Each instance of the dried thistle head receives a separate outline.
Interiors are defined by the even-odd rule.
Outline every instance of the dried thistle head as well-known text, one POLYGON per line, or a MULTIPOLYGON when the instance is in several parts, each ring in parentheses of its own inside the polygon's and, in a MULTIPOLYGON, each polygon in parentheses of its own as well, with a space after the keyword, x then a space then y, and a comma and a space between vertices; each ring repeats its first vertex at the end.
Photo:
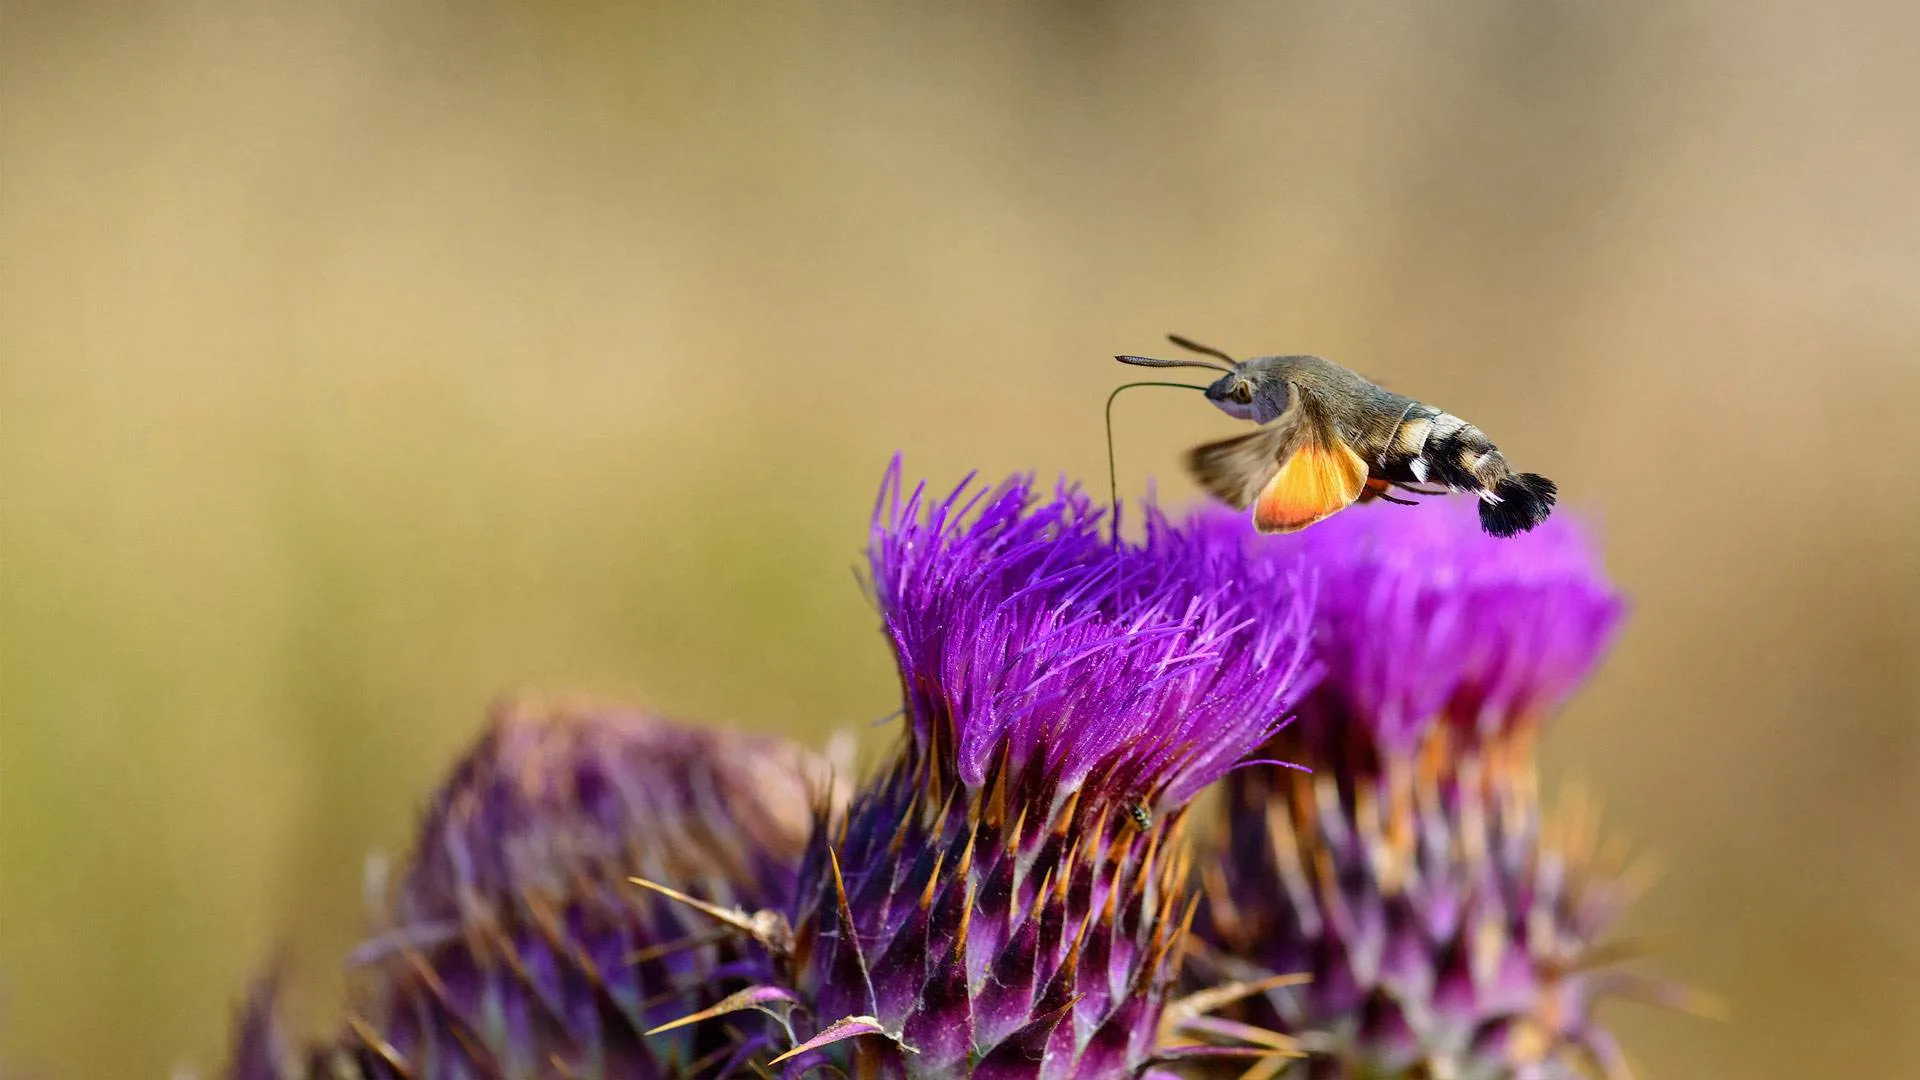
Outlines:
POLYGON ((689 726, 618 708, 522 701, 500 706, 487 730, 433 798, 388 906, 390 917, 352 957, 355 995, 345 1031, 296 1067, 271 1048, 271 1009, 256 999, 245 1015, 231 1075, 248 1080, 278 1075, 426 1078, 548 1076, 688 1077, 715 1074, 752 1047, 737 1025, 693 1025, 652 1040, 643 1033, 751 983, 754 964, 735 941, 679 905, 631 887, 630 876, 646 876, 718 906, 751 908, 784 904, 829 783, 824 763, 784 740, 689 726), (279 1074, 261 1071, 276 1057, 283 1062, 279 1074))
POLYGON ((564 898, 583 881, 645 876, 722 903, 753 902, 779 892, 806 844, 821 797, 828 789, 828 771, 816 756, 785 739, 675 723, 635 711, 581 704, 517 701, 502 705, 478 743, 455 768, 424 816, 413 857, 406 867, 393 906, 402 924, 482 915, 506 898, 564 898))

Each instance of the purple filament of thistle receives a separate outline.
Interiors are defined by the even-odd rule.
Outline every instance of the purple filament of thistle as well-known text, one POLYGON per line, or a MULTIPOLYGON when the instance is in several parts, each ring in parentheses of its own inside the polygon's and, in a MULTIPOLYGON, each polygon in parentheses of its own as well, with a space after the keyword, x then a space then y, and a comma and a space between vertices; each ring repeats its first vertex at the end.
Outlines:
POLYGON ((1455 498, 1411 512, 1391 507, 1357 507, 1293 536, 1271 538, 1263 543, 1301 555, 1320 577, 1320 599, 1315 618, 1316 653, 1327 669, 1315 698, 1367 727, 1382 749, 1392 754, 1410 753, 1433 724, 1444 717, 1470 735, 1493 736, 1510 724, 1536 721, 1562 703, 1600 661, 1618 626, 1624 608, 1577 522, 1563 515, 1510 540, 1491 537, 1482 532, 1471 500, 1455 498))
POLYGON ((906 491, 897 459, 886 478, 876 510, 870 552, 873 589, 901 670, 911 736, 924 746, 943 742, 935 727, 951 729, 952 772, 971 788, 983 784, 996 757, 1004 753, 1011 776, 1033 777, 1055 803, 1099 777, 1102 796, 1182 804, 1277 731, 1311 673, 1306 658, 1313 589, 1294 553, 1255 543, 1250 527, 1205 514, 1177 524, 1149 504, 1141 541, 1115 541, 1105 533, 1102 511, 1079 489, 1063 484, 1044 498, 1029 477, 1016 477, 990 488, 967 481, 936 502, 919 486, 906 491))

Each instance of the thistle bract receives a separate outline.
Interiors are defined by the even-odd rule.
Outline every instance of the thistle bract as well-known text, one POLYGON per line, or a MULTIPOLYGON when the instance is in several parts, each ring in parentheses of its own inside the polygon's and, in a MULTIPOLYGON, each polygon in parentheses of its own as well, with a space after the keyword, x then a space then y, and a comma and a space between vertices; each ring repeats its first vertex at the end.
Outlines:
POLYGON ((1542 816, 1531 747, 1540 722, 1591 671, 1611 637, 1622 607, 1574 525, 1560 517, 1517 539, 1487 538, 1467 502, 1409 512, 1352 510, 1297 536, 1262 543, 1302 553, 1322 577, 1316 644, 1328 672, 1270 750, 1313 767, 1310 775, 1253 767, 1229 778, 1223 812, 1224 860, 1211 879, 1205 933, 1225 956, 1272 971, 1306 973, 1310 983, 1271 992, 1260 1020, 1297 1034, 1312 1056, 1296 1068, 1314 1077, 1573 1077, 1590 1068, 1617 1069, 1619 1053, 1591 1012, 1612 977, 1590 971, 1596 945, 1628 897, 1617 855, 1597 856, 1585 820, 1555 823, 1542 816))
MULTIPOLYGON (((353 956, 355 997, 345 1033, 312 1053, 307 1075, 405 1078, 528 1077, 677 1077, 716 1074, 754 1046, 739 1025, 694 1025, 648 1040, 646 1030, 710 1004, 748 981, 740 945, 680 905, 633 888, 627 878, 639 874, 715 904, 753 907, 785 903, 825 780, 823 765, 785 741, 682 726, 632 711, 506 706, 431 802, 412 857, 393 891, 388 922, 353 956)), ((262 1071, 274 1055, 270 1012, 255 1000, 244 1023, 232 1075, 247 1080, 283 1074, 262 1071)))
POLYGON ((792 983, 800 1002, 796 1070, 831 1061, 857 1075, 1002 1078, 1133 1077, 1152 1062, 1190 905, 1184 849, 1175 842, 1186 801, 1278 731, 1301 681, 1309 604, 1290 557, 1246 545, 1246 536, 1173 523, 1149 509, 1141 542, 1111 540, 1090 500, 1069 487, 1043 498, 1025 478, 987 489, 966 485, 938 502, 901 489, 897 464, 881 494, 870 550, 873 593, 900 668, 907 728, 898 751, 853 801, 843 831, 815 834, 797 893, 792 983))

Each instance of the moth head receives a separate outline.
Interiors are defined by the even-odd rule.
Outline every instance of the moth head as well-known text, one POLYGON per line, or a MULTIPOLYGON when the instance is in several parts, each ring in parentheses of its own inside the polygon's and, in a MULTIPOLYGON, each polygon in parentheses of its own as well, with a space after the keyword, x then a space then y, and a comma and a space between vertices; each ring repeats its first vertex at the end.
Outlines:
POLYGON ((1256 361, 1250 361, 1236 366, 1232 371, 1218 379, 1206 389, 1206 396, 1217 407, 1234 418, 1262 424, 1270 423, 1284 413, 1289 402, 1287 383, 1276 374, 1255 368, 1256 361))
POLYGON ((1116 360, 1129 365, 1159 368, 1201 368, 1225 373, 1204 390, 1208 399, 1230 416, 1263 424, 1273 421, 1286 411, 1289 401, 1284 365, 1291 357, 1264 357, 1237 363, 1228 353, 1177 335, 1169 335, 1169 340, 1183 348, 1216 359, 1210 360, 1164 359, 1130 355, 1115 356, 1116 360))

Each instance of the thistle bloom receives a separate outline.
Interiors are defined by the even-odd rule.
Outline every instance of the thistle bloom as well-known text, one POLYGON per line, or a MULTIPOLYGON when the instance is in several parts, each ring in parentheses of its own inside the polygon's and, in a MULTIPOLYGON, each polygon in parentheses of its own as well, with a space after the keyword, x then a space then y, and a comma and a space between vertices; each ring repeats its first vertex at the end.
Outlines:
POLYGON ((296 1066, 273 1019, 271 978, 250 997, 229 1075, 236 1079, 550 1077, 680 1080, 830 1067, 853 1080, 1161 1080, 1161 1068, 1252 1055, 1270 1075, 1290 1031, 1310 1053, 1301 1075, 1325 1080, 1567 1078, 1620 1060, 1592 1005, 1622 987, 1599 944, 1630 891, 1615 858, 1596 854, 1586 821, 1552 822, 1541 813, 1532 749, 1541 724, 1596 665, 1622 608, 1574 527, 1558 518, 1515 540, 1488 539, 1467 504, 1409 513, 1356 508, 1290 538, 1257 538, 1242 516, 1208 511, 1175 523, 1148 506, 1140 541, 1121 541, 1077 488, 965 484, 942 500, 904 489, 897 461, 884 481, 869 544, 871 593, 899 667, 904 722, 899 743, 844 809, 829 798, 823 765, 785 742, 684 727, 618 710, 508 707, 435 797, 377 934, 355 954, 360 990, 347 1029, 296 1066), (1196 874, 1184 838, 1190 800, 1224 776, 1216 851, 1196 874), (1182 964, 1192 926, 1201 932, 1198 964, 1182 964))
POLYGON ((824 786, 824 765, 786 741, 684 726, 638 713, 573 707, 546 709, 524 703, 504 708, 434 799, 421 827, 415 853, 392 895, 390 923, 355 954, 359 996, 347 1030, 333 1045, 315 1050, 305 1074, 284 1061, 267 996, 257 995, 247 1008, 230 1075, 245 1080, 297 1075, 428 1078, 541 1076, 650 1078, 716 1074, 731 1056, 749 1049, 717 1025, 693 1025, 657 1039, 643 1038, 647 1029, 711 1003, 744 981, 741 949, 688 909, 632 888, 627 878, 639 874, 722 906, 784 904, 824 786))
POLYGON ((1573 1077, 1591 1065, 1617 1071, 1620 1054, 1591 1012, 1610 976, 1592 973, 1596 945, 1627 899, 1617 860, 1595 858, 1584 822, 1564 829, 1542 817, 1531 748, 1541 722, 1589 673, 1611 640, 1622 606, 1575 527, 1560 517, 1514 540, 1488 538, 1463 500, 1410 513, 1370 508, 1351 510, 1296 536, 1262 543, 1302 554, 1321 576, 1316 646, 1327 673, 1271 750, 1313 767, 1312 776, 1249 768, 1230 777, 1224 808, 1225 857, 1211 877, 1205 932, 1222 953, 1272 971, 1308 973, 1312 981, 1267 996, 1276 1021, 1314 1052, 1301 1075, 1320 1077, 1573 1077))
POLYGON ((907 731, 890 761, 854 799, 842 831, 815 833, 795 899, 789 985, 797 1000, 795 1070, 830 1061, 856 1076, 1013 1078, 1133 1077, 1152 1063, 1190 905, 1177 835, 1185 803, 1277 732, 1301 683, 1309 604, 1290 557, 1246 546, 1243 536, 1173 524, 1149 509, 1144 541, 1121 544, 1105 536, 1103 515, 1073 488, 1042 498, 1026 478, 988 489, 967 485, 929 506, 920 489, 903 493, 896 462, 877 509, 869 557, 875 598, 900 669, 907 731))

